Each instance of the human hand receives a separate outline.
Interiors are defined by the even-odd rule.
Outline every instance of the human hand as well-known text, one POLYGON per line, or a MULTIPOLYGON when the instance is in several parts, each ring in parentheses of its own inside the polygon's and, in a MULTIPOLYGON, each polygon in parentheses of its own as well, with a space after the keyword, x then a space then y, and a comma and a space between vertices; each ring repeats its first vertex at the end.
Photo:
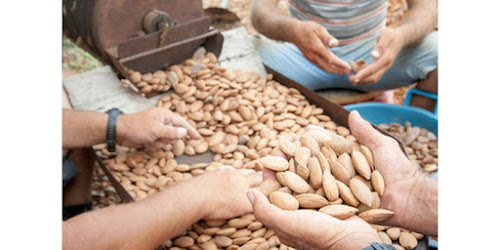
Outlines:
POLYGON ((149 149, 153 151, 160 149, 167 143, 184 137, 188 135, 193 139, 200 139, 201 135, 183 118, 177 114, 173 113, 167 109, 158 107, 135 113, 126 115, 119 115, 117 123, 117 143, 124 146, 134 147, 144 145, 149 149))
POLYGON ((240 170, 221 170, 209 172, 192 179, 194 183, 190 184, 192 192, 197 192, 191 196, 195 197, 199 197, 204 200, 203 215, 203 219, 209 220, 224 219, 231 218, 252 212, 252 207, 246 196, 246 194, 250 188, 258 187, 262 182, 262 174, 250 169, 244 169, 240 170))
POLYGON ((396 141, 387 136, 383 135, 373 128, 371 124, 362 118, 356 110, 350 113, 348 122, 351 132, 356 139, 371 150, 374 156, 374 162, 375 168, 383 175, 385 186, 385 190, 381 200, 381 207, 393 211, 394 215, 389 219, 383 222, 384 224, 406 226, 414 224, 411 220, 419 220, 411 215, 413 209, 409 203, 409 198, 418 196, 419 186, 422 184, 425 177, 416 165, 412 164, 408 158, 403 153, 396 141))
POLYGON ((331 36, 327 29, 316 22, 310 21, 302 21, 294 20, 295 24, 293 25, 292 36, 291 42, 295 44, 308 60, 315 64, 326 72, 338 74, 351 74, 351 66, 346 62, 337 57, 327 47, 333 48, 338 45, 338 40, 331 36))
POLYGON ((315 211, 303 210, 291 211, 283 210, 269 203, 268 199, 259 191, 251 189, 248 193, 248 198, 253 205, 254 214, 258 220, 264 224, 269 228, 273 229, 281 242, 297 249, 361 249, 369 245, 373 242, 381 242, 376 231, 367 223, 356 216, 353 216, 345 220, 340 220, 331 216, 315 211))
POLYGON ((402 34, 395 29, 391 28, 386 28, 381 34, 376 45, 371 53, 371 56, 376 59, 371 63, 367 65, 355 74, 349 77, 349 81, 354 85, 363 84, 372 84, 378 82, 382 77, 387 70, 391 67, 395 60, 398 54, 403 47, 403 42, 402 38, 400 34, 402 34))

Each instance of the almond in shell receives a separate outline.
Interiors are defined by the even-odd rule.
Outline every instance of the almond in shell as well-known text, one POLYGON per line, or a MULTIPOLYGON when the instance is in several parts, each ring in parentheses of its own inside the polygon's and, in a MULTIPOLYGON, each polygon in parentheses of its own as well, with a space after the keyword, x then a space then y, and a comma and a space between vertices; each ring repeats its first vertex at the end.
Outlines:
POLYGON ((382 175, 381 174, 378 170, 374 170, 372 173, 371 178, 371 182, 373 189, 377 192, 379 196, 382 196, 384 192, 385 186, 384 180, 382 175))
POLYGON ((356 171, 352 162, 351 158, 348 153, 343 153, 338 157, 338 161, 345 167, 348 172, 350 176, 350 178, 354 177, 356 175, 356 171))
POLYGON ((259 159, 259 162, 265 167, 272 170, 277 171, 284 171, 288 169, 289 168, 289 164, 287 160, 282 157, 276 156, 272 156, 268 155, 270 156, 266 156, 259 159))
POLYGON ((335 178, 328 169, 323 172, 323 182, 322 184, 325 195, 328 200, 333 202, 339 198, 339 191, 336 182, 335 178))
POLYGON ((301 147, 296 150, 294 158, 298 165, 308 166, 308 162, 311 157, 311 152, 309 148, 305 147, 301 147))
POLYGON ((271 203, 282 209, 287 210, 297 210, 299 207, 299 202, 296 198, 289 194, 284 192, 275 191, 275 192, 270 193, 269 198, 271 203))
POLYGON ((337 188, 338 186, 340 196, 344 202, 346 204, 354 207, 358 207, 359 206, 359 202, 352 192, 349 187, 340 181, 338 180, 336 180, 337 188))
POLYGON ((337 161, 334 162, 330 161, 329 162, 331 169, 331 171, 334 177, 338 180, 346 184, 349 184, 350 176, 350 175, 344 166, 342 165, 337 161))
POLYGON ((320 208, 325 206, 329 204, 327 200, 322 196, 315 194, 305 193, 307 194, 300 194, 295 197, 299 202, 300 207, 305 208, 320 208))
POLYGON ((352 178, 349 183, 349 187, 356 198, 361 202, 371 207, 373 202, 373 197, 371 192, 367 186, 362 182, 356 178, 352 178))
POLYGON ((352 160, 354 167, 359 174, 366 179, 369 180, 371 179, 371 169, 366 159, 362 153, 358 151, 353 151, 351 157, 352 155, 352 160))
POLYGON ((305 193, 309 191, 310 187, 308 183, 301 177, 298 175, 294 173, 289 171, 288 171, 277 173, 277 174, 278 182, 279 180, 284 186, 288 187, 292 190, 297 193, 305 193), (279 177, 278 175, 279 173, 280 175, 279 177))
POLYGON ((318 143, 314 138, 307 136, 302 136, 300 139, 302 145, 310 149, 312 155, 316 155, 320 152, 320 148, 318 143))
POLYGON ((339 219, 346 219, 350 217, 355 214, 358 210, 357 208, 346 205, 340 205, 334 204, 336 205, 328 205, 323 207, 318 211, 324 213, 339 219))
POLYGON ((363 145, 360 146, 360 151, 365 157, 371 169, 374 170, 374 160, 373 155, 370 149, 367 147, 363 145))
POLYGON ((309 161, 309 165, 308 166, 310 174, 309 177, 309 181, 312 187, 316 189, 320 188, 322 185, 322 173, 319 161, 314 155, 309 161))
POLYGON ((391 210, 382 209, 378 208, 380 209, 372 209, 358 214, 359 217, 369 223, 379 223, 384 221, 388 219, 394 215, 394 212, 390 211, 391 210))
POLYGON ((412 249, 416 247, 418 243, 417 238, 416 240, 415 236, 410 233, 406 232, 401 232, 400 236, 399 237, 399 241, 400 245, 406 249, 412 249))
POLYGON ((279 143, 279 147, 286 155, 291 156, 293 157, 297 148, 296 146, 288 137, 284 136, 279 136, 278 139, 279 143))

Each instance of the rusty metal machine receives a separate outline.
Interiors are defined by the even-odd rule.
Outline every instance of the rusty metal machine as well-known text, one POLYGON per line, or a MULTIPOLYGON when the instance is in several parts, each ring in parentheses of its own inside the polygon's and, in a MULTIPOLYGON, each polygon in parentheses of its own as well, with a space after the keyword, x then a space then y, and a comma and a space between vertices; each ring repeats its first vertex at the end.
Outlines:
POLYGON ((222 46, 223 38, 219 31, 211 27, 211 18, 204 14, 201 0, 96 0, 63 0, 63 33, 104 63, 109 64, 121 75, 128 78, 127 68, 145 73, 168 67, 169 65, 179 63, 188 58, 201 46, 219 56, 222 46))

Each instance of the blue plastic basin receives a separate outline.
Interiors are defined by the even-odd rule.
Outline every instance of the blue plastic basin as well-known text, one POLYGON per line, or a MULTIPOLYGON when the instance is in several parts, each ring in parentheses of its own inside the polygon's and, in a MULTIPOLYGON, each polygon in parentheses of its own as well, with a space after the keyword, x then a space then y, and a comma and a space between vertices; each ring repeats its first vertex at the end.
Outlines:
POLYGON ((412 126, 416 126, 427 129, 432 132, 437 136, 438 134, 438 120, 436 115, 426 110, 420 108, 408 106, 404 106, 392 104, 370 102, 368 103, 362 103, 347 105, 343 107, 350 111, 357 110, 363 118, 377 125, 383 123, 389 124, 392 123, 396 123, 404 125, 406 121, 410 122, 412 126))

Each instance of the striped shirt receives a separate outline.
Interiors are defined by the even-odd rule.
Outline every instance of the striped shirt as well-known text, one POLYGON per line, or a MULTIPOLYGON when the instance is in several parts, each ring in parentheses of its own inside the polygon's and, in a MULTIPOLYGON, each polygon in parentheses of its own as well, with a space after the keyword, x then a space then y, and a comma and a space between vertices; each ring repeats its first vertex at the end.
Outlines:
POLYGON ((314 21, 324 26, 329 31, 331 35, 338 39, 340 45, 347 44, 362 40, 372 36, 377 36, 386 25, 387 0, 289 0, 289 9, 291 16, 303 21, 314 21))

